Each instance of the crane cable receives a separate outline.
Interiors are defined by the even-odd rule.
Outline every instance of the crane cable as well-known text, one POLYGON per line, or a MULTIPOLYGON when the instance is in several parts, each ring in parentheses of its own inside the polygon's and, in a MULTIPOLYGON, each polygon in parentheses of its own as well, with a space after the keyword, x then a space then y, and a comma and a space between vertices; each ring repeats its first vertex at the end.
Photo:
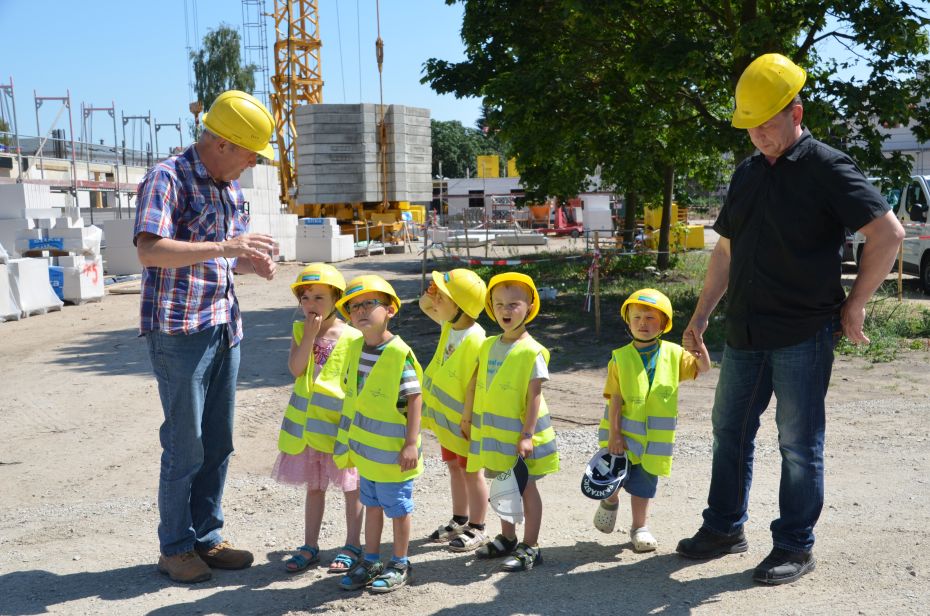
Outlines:
POLYGON ((383 82, 382 69, 384 54, 384 48, 383 41, 380 34, 380 0, 376 0, 376 22, 377 28, 376 51, 376 56, 378 68, 379 78, 380 121, 378 127, 380 168, 381 172, 381 187, 382 197, 380 211, 382 212, 386 211, 388 206, 387 193, 387 163, 386 159, 387 139, 387 132, 384 119, 385 115, 383 99, 383 82))

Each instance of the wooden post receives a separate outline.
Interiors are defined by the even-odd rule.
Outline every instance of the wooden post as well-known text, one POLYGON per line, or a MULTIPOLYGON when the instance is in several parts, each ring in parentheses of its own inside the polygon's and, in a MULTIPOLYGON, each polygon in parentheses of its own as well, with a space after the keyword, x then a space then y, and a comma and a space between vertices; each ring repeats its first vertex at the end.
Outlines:
POLYGON ((595 256, 594 279, 594 301, 595 323, 595 333, 599 339, 601 326, 599 292, 599 268, 597 263, 599 247, 599 231, 594 231, 594 242, 595 248, 594 252, 595 256))
POLYGON ((898 296, 899 302, 903 301, 903 279, 902 275, 903 271, 903 242, 899 245, 898 262, 898 273, 897 280, 898 296))
POLYGON ((463 225, 464 233, 466 248, 466 256, 470 261, 470 250, 468 234, 467 217, 464 211, 463 213, 463 225))
POLYGON ((487 216, 486 211, 484 216, 485 220, 485 248, 484 253, 485 251, 485 258, 489 257, 488 256, 488 251, 489 225, 490 223, 487 216))

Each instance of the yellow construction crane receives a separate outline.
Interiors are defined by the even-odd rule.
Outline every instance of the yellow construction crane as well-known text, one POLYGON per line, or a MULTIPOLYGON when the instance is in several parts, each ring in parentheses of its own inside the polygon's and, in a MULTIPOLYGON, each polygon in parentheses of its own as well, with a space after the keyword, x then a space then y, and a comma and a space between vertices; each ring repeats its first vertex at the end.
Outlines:
POLYGON ((273 17, 276 35, 274 47, 274 75, 271 79, 273 88, 270 98, 276 125, 276 136, 279 155, 280 199, 292 213, 300 214, 294 194, 297 184, 297 136, 295 122, 296 108, 301 105, 322 103, 322 76, 320 58, 321 42, 319 32, 318 0, 275 0, 273 17))

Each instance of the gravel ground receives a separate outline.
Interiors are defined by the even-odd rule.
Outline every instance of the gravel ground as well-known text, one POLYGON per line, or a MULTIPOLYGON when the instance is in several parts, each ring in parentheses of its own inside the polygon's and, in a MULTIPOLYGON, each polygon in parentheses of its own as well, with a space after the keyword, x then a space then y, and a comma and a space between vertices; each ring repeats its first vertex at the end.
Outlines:
MULTIPOLYGON (((930 453, 928 353, 915 351, 888 365, 838 358, 828 403, 827 502, 818 527, 817 570, 797 583, 776 589, 752 584, 750 571, 770 550, 769 521, 777 515, 779 456, 771 406, 759 435, 746 553, 703 563, 678 558, 673 546, 697 529, 707 492, 711 449, 710 414, 717 369, 681 390, 681 424, 673 476, 660 484, 650 524, 660 543, 656 554, 634 554, 628 537, 629 511, 624 503, 615 533, 604 535, 590 523, 597 504, 581 496, 578 485, 583 466, 596 447, 596 422, 604 407, 600 395, 609 351, 621 343, 619 322, 607 316, 600 341, 586 325, 569 332, 543 313, 531 329, 553 352, 553 379, 544 388, 557 429, 563 469, 540 483, 545 509, 541 542, 545 564, 528 573, 504 574, 492 563, 449 552, 420 540, 449 516, 447 479, 434 438, 425 436, 426 473, 416 482, 412 585, 386 596, 341 591, 323 568, 289 576, 280 561, 302 540, 303 495, 268 478, 276 453, 276 435, 290 386, 285 361, 294 306, 286 288, 300 267, 287 264, 273 283, 246 278, 236 280, 247 323, 237 409, 237 445, 224 498, 229 539, 256 552, 256 564, 242 572, 218 571, 212 581, 194 586, 175 585, 157 573, 156 494, 159 452, 157 431, 162 415, 144 344, 135 334, 138 296, 110 295, 104 301, 0 326, 0 593, 0 614, 297 614, 366 612, 440 614, 576 614, 580 608, 592 612, 684 614, 925 614, 930 597, 930 531, 930 453)), ((378 271, 392 280, 406 301, 419 291, 419 262, 410 254, 356 260, 339 265, 348 275, 378 271)), ((396 327, 425 361, 437 339, 435 327, 406 303, 396 327)), ((339 496, 330 493, 321 542, 325 563, 339 545, 344 531, 339 496)))

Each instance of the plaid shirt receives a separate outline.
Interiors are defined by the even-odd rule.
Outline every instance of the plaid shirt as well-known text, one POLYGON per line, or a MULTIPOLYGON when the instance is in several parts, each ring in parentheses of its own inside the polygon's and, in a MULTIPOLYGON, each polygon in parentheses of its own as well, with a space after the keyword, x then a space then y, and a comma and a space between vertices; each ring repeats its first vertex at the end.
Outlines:
MULTIPOLYGON (((150 169, 139 184, 134 235, 145 232, 164 238, 192 242, 222 241, 248 231, 249 217, 243 210, 244 200, 238 181, 217 182, 212 179, 192 144, 181 155, 168 158, 150 169)), ((170 334, 192 334, 213 326, 224 324, 228 325, 230 346, 239 343, 243 336, 240 309, 234 292, 233 271, 237 259, 216 258, 189 266, 176 268, 145 267, 142 280, 140 335, 155 330, 170 334)))

